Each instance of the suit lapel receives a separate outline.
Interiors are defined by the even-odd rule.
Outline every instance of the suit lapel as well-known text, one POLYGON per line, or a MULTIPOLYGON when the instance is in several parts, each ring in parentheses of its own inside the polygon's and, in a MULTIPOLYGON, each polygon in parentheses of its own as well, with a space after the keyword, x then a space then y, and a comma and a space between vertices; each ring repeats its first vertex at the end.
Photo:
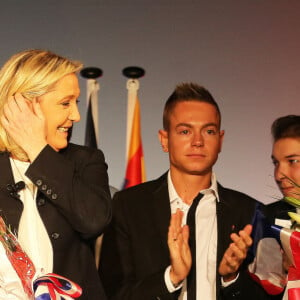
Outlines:
POLYGON ((154 221, 154 225, 159 233, 162 243, 166 248, 167 244, 167 236, 171 213, 169 197, 167 179, 167 175, 165 174, 159 178, 157 184, 157 188, 153 192, 152 210, 154 221))
POLYGON ((233 221, 231 217, 232 215, 232 208, 227 200, 227 196, 226 191, 220 184, 218 184, 218 188, 219 200, 220 200, 217 205, 217 209, 218 231, 218 243, 217 260, 217 264, 219 264, 227 247, 230 242, 230 235, 235 229, 234 219, 233 221))
POLYGON ((17 196, 12 196, 7 188, 7 184, 15 184, 11 167, 8 154, 7 152, 0 152, 0 210, 0 214, 8 226, 9 224, 12 228, 12 230, 17 230, 20 217, 22 212, 23 207, 22 203, 17 196))
POLYGON ((1 172, 0 181, 0 191, 1 195, 11 196, 10 195, 6 185, 10 184, 14 184, 15 183, 11 167, 9 160, 8 154, 7 152, 3 152, 1 153, 0 154, 0 168, 1 172))
POLYGON ((230 235, 233 231, 236 225, 231 223, 235 221, 230 218, 232 215, 232 208, 229 204, 227 200, 227 196, 226 191, 219 183, 218 185, 219 201, 216 208, 217 214, 217 230, 218 234, 217 251, 217 255, 216 274, 217 278, 216 279, 216 288, 217 300, 219 296, 221 283, 221 279, 218 270, 219 265, 228 246, 230 242, 230 235))

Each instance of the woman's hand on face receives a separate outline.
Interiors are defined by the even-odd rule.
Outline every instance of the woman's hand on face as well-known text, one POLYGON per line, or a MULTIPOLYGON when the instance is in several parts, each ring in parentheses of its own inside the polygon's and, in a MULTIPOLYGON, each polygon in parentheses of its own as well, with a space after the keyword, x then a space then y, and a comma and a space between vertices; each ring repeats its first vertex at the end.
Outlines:
POLYGON ((44 116, 41 110, 40 105, 36 99, 31 101, 27 100, 19 93, 18 93, 9 98, 3 109, 3 114, 1 117, 1 123, 7 132, 14 140, 27 154, 30 160, 33 161, 44 147, 47 145, 46 136, 46 125, 44 116))

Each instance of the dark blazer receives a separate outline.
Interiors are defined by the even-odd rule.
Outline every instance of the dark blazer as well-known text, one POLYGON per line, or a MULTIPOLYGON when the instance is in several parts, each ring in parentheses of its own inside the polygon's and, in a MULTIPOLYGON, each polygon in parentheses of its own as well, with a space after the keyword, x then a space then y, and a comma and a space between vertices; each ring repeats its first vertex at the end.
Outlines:
POLYGON ((264 206, 263 211, 266 217, 271 224, 274 224, 276 219, 290 220, 290 218, 288 214, 288 212, 296 212, 296 208, 283 200, 279 200, 279 201, 274 202, 264 206))
MULTIPOLYGON (((54 267, 53 272, 66 277, 79 284, 83 290, 83 296, 79 299, 92 300, 100 300, 105 299, 103 288, 96 269, 94 256, 90 245, 95 238, 101 233, 109 222, 111 217, 111 204, 108 183, 107 168, 102 151, 72 144, 69 144, 67 148, 57 153, 49 146, 45 147, 27 170, 26 175, 38 187, 38 193, 36 201, 39 212, 47 230, 52 244, 54 257, 54 267)), ((23 207, 22 202, 7 189, 7 184, 14 184, 12 170, 10 165, 8 153, 2 152, 0 156, 0 206, 1 214, 7 225, 10 225, 13 230, 17 231, 19 222, 23 207)))
MULTIPOLYGON (((158 179, 116 193, 113 202, 113 220, 104 235, 100 264, 100 273, 108 298, 116 300, 143 300, 154 299, 169 300, 178 298, 178 292, 169 293, 164 281, 164 271, 170 264, 169 252, 167 242, 167 234, 171 214, 166 173, 158 179)), ((231 241, 230 236, 233 230, 238 231, 251 222, 257 202, 246 195, 232 190, 226 189, 219 185, 218 189, 220 201, 217 205, 218 237, 217 256, 217 266, 219 265, 224 253, 231 241)), ((244 300, 251 299, 268 299, 262 288, 250 279, 243 266, 238 280, 228 288, 221 288, 220 278, 217 274, 217 299, 240 299, 244 300)))

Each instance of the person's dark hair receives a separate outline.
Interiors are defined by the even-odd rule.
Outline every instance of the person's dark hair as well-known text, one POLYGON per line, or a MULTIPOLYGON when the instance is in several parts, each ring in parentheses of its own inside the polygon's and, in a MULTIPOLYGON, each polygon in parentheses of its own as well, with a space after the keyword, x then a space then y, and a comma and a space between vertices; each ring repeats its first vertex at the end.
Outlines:
POLYGON ((203 87, 197 84, 193 83, 182 83, 177 85, 174 91, 167 100, 165 104, 163 115, 163 124, 164 130, 169 130, 169 119, 170 115, 177 103, 181 102, 190 101, 196 101, 208 103, 212 105, 216 108, 221 124, 221 114, 217 103, 209 91, 203 87))
POLYGON ((285 138, 300 138, 300 115, 289 115, 278 118, 274 121, 272 125, 271 130, 274 142, 275 142, 280 139, 285 138))

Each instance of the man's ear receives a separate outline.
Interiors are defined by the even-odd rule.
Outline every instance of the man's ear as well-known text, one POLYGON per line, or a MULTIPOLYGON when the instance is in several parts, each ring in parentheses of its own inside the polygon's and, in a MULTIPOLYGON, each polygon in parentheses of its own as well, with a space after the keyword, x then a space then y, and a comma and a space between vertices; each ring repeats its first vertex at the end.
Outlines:
POLYGON ((158 137, 162 148, 164 152, 168 152, 168 132, 164 130, 162 130, 162 129, 158 131, 158 137))
POLYGON ((219 150, 219 154, 221 152, 224 139, 225 132, 226 131, 222 130, 220 132, 220 139, 219 150))

